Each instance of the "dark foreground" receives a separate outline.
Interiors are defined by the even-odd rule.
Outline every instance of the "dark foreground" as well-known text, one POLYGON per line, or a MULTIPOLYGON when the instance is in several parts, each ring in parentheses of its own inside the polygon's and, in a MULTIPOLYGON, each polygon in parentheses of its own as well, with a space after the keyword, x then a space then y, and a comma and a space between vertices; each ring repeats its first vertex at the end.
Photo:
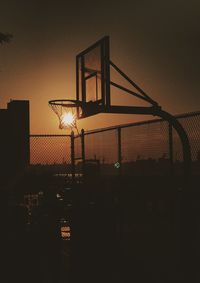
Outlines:
MULTIPOLYGON (((131 282, 143 283, 199 282, 200 278, 199 266, 200 260, 200 246, 199 242, 200 236, 200 194, 193 178, 188 185, 180 181, 164 177, 128 178, 98 178, 86 180, 81 184, 68 184, 60 180, 48 177, 43 181, 42 196, 38 204, 31 207, 31 211, 21 202, 24 191, 20 194, 15 191, 11 193, 1 191, 1 267, 0 282, 23 282, 51 283, 74 282, 118 282, 122 283, 131 282), (61 229, 63 222, 70 227, 70 234, 62 236, 61 229)), ((42 184, 40 179, 37 184, 42 184)))

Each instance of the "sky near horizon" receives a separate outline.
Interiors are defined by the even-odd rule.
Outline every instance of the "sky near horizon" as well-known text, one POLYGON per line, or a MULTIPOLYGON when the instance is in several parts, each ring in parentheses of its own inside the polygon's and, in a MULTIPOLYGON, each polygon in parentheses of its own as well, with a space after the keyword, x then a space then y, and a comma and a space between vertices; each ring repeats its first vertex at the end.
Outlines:
MULTIPOLYGON (((30 100, 31 133, 60 133, 57 118, 48 106, 48 99, 75 98, 75 55, 105 35, 109 35, 111 43, 111 59, 137 83, 155 100, 159 102, 165 110, 175 114, 200 110, 200 82, 199 78, 200 68, 200 2, 196 0, 172 0, 166 1, 150 0, 100 1, 96 2, 92 1, 49 1, 1 0, 0 5, 0 32, 12 33, 14 37, 11 43, 0 46, 0 108, 5 108, 10 99, 25 99, 30 100)), ((101 114, 78 122, 80 128, 89 129, 130 122, 148 118, 143 116, 101 114)), ((121 99, 131 105, 135 102, 127 96, 122 94, 121 99)))

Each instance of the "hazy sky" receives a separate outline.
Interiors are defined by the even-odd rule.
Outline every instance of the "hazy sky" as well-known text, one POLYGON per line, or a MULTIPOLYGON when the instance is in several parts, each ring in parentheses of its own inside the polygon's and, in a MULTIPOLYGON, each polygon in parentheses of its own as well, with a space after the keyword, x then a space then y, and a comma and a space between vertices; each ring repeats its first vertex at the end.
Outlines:
MULTIPOLYGON (((109 35, 111 40, 111 59, 144 89, 150 96, 161 104, 164 109, 174 114, 191 111, 200 110, 200 82, 199 78, 200 60, 200 2, 196 0, 172 0, 164 1, 160 0, 104 1, 50 1, 0 0, 0 31, 12 33, 14 37, 12 43, 0 46, 0 107, 3 108, 10 99, 29 99, 31 104, 31 133, 58 132, 56 118, 48 106, 48 99, 75 98, 75 55, 105 35, 109 35)), ((141 117, 99 115, 80 122, 78 126, 86 129, 107 126, 141 119, 141 117)))

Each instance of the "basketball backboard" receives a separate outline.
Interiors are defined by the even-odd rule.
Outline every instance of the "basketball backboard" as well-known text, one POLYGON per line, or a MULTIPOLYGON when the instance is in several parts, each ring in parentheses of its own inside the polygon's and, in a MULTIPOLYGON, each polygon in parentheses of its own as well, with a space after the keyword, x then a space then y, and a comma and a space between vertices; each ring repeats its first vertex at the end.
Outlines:
POLYGON ((110 107, 110 75, 109 42, 109 38, 110 37, 106 36, 101 39, 76 56, 76 99, 81 102, 83 106, 81 111, 78 113, 79 118, 83 118, 102 112, 106 108, 110 107))

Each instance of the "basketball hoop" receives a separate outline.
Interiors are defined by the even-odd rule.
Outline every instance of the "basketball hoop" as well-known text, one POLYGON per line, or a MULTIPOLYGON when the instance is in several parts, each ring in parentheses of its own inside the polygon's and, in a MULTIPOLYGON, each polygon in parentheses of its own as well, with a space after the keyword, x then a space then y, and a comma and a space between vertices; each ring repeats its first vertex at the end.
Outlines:
POLYGON ((71 129, 76 128, 77 130, 78 131, 76 123, 79 115, 79 107, 81 106, 81 102, 76 100, 68 100, 62 99, 64 100, 51 100, 49 101, 49 105, 54 112, 57 116, 59 120, 59 128, 62 129, 71 129))

